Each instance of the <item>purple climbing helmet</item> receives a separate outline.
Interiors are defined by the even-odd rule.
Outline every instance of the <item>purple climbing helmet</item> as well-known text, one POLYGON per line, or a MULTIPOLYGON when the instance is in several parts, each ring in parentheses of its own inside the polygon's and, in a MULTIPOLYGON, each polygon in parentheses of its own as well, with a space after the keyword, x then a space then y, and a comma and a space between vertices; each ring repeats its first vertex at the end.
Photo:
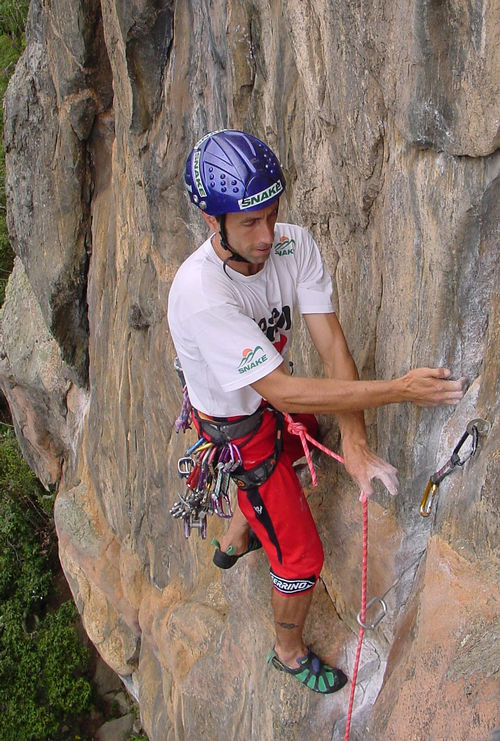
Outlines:
POLYGON ((266 207, 278 199, 285 189, 285 180, 280 164, 271 149, 262 141, 250 134, 235 130, 225 129, 208 134, 198 141, 188 158, 186 165, 185 180, 191 201, 207 214, 216 216, 228 213, 251 211, 266 207))

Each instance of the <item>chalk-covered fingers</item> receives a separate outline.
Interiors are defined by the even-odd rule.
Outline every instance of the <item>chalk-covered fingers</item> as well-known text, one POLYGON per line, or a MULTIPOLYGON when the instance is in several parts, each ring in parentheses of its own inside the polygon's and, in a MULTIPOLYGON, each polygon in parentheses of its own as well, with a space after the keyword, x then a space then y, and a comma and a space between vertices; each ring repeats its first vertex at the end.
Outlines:
POLYGON ((398 475, 398 471, 393 466, 377 456, 366 444, 358 444, 344 443, 343 448, 346 470, 351 476, 368 498, 372 497, 374 493, 372 483, 373 479, 379 479, 393 496, 397 495, 399 486, 398 475))
POLYGON ((408 372, 401 380, 403 382, 405 398, 418 406, 427 407, 456 404, 463 398, 468 386, 468 379, 464 377, 457 380, 450 380, 451 370, 444 368, 418 368, 408 372))
POLYGON ((392 496, 397 496, 399 489, 398 470, 384 461, 381 461, 384 465, 377 468, 374 472, 373 478, 376 478, 382 482, 392 496))

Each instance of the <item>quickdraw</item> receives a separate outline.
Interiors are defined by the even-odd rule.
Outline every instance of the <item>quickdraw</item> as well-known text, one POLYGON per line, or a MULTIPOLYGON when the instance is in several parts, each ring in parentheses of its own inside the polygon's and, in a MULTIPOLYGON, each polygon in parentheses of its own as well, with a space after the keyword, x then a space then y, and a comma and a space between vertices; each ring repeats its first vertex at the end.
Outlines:
POLYGON ((374 630, 387 614, 387 604, 385 598, 399 583, 408 571, 417 565, 425 551, 425 548, 412 563, 404 569, 398 577, 384 593, 383 595, 374 597, 366 603, 365 614, 363 617, 361 610, 357 613, 357 623, 363 628, 369 630, 374 630), (366 614, 375 606, 378 605, 378 611, 372 619, 371 622, 367 622, 366 614))
POLYGON ((428 517, 431 513, 434 500, 440 483, 447 476, 457 467, 463 466, 467 460, 476 453, 480 435, 487 435, 490 428, 490 423, 484 419, 478 418, 469 422, 465 432, 459 440, 447 462, 436 472, 430 477, 420 504, 420 514, 424 517, 428 517), (471 446, 460 458, 460 451, 470 436, 471 440, 471 446))
POLYGON ((229 518, 233 515, 228 491, 231 475, 241 464, 241 455, 237 446, 232 443, 217 445, 202 437, 190 447, 178 461, 178 475, 185 481, 186 491, 178 495, 178 500, 170 510, 171 516, 184 520, 185 538, 189 537, 192 529, 198 529, 200 536, 206 539, 207 531, 207 516, 215 514, 223 518, 229 518))

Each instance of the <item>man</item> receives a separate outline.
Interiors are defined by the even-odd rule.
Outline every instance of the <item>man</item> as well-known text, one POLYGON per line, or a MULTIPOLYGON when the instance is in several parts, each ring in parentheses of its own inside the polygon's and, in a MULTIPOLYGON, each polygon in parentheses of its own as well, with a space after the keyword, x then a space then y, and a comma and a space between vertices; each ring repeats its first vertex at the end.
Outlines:
POLYGON ((378 478, 394 496, 398 486, 396 469, 373 453, 367 443, 363 409, 408 401, 423 406, 455 404, 463 397, 466 380, 450 381, 448 369, 416 369, 392 381, 360 381, 331 301, 331 282, 312 237, 299 226, 277 223, 279 199, 285 188, 285 178, 275 155, 263 142, 244 132, 225 130, 210 133, 196 144, 188 159, 185 178, 191 201, 199 208, 212 233, 205 243, 183 263, 173 282, 169 300, 169 324, 194 410, 197 429, 216 443, 228 435, 240 449, 243 469, 237 473, 238 503, 229 528, 213 558, 215 563, 226 568, 261 542, 271 566, 276 643, 268 659, 279 670, 288 672, 314 691, 328 694, 341 688, 347 680, 342 671, 328 666, 304 645, 302 631, 323 561, 323 551, 312 516, 292 465, 303 454, 299 440, 283 428, 282 412, 294 413, 314 436, 317 427, 313 413, 335 413, 339 423, 346 469, 367 496, 373 495, 372 480, 378 478), (324 366, 325 378, 295 377, 288 372, 287 351, 295 306, 301 313, 324 366))

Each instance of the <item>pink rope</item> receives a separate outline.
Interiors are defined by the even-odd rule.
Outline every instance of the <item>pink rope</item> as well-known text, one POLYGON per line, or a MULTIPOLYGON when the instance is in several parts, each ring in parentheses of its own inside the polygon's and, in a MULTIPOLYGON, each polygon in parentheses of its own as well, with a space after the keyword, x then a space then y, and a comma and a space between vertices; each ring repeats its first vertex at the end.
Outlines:
POLYGON ((340 456, 324 446, 308 434, 306 428, 302 423, 294 421, 292 417, 288 413, 284 413, 284 417, 287 423, 288 431, 300 437, 311 475, 312 481, 314 486, 317 486, 317 478, 309 449, 307 443, 309 442, 328 455, 344 465, 344 459, 340 456))
MULTIPOLYGON (((344 741, 348 741, 350 732, 352 714, 357 677, 365 628, 363 627, 366 622, 367 567, 368 547, 368 501, 365 493, 361 490, 361 499, 363 512, 362 571, 361 596, 361 609, 360 613, 361 623, 358 638, 356 653, 351 682, 351 688, 344 741)), ((302 423, 294 421, 288 413, 284 413, 284 417, 287 423, 288 431, 300 437, 304 452, 311 475, 313 485, 317 487, 317 478, 308 444, 308 442, 315 446, 322 451, 342 464, 346 463, 343 458, 324 446, 309 435, 306 428, 302 423)))
MULTIPOLYGON (((361 602, 361 608, 360 615, 362 624, 366 624, 366 604, 367 582, 367 563, 368 541, 368 507, 367 498, 364 492, 361 492, 361 498, 363 509, 363 548, 362 571, 361 602)), ((356 684, 362 645, 365 630, 364 625, 360 625, 357 647, 351 683, 351 688, 344 741, 348 741, 349 737, 356 684)))

